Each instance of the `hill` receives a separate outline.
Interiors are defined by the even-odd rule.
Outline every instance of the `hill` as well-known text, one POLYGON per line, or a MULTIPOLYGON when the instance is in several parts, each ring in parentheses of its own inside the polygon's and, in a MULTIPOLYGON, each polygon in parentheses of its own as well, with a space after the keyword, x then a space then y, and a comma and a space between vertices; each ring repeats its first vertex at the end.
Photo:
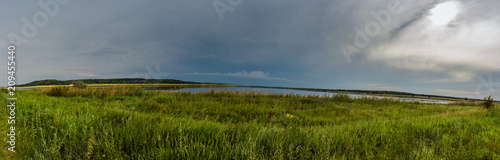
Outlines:
POLYGON ((69 80, 58 80, 52 79, 40 80, 34 81, 26 84, 18 85, 15 86, 19 87, 36 86, 47 85, 66 85, 73 84, 77 81, 82 81, 87 84, 154 84, 158 83, 163 84, 202 84, 197 82, 184 81, 173 79, 155 79, 133 78, 115 78, 113 79, 91 79, 69 80))

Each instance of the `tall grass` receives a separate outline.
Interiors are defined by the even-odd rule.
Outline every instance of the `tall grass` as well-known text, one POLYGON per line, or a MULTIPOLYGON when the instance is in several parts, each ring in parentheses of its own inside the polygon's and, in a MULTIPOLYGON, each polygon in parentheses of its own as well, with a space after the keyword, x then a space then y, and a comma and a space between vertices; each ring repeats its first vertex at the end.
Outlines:
MULTIPOLYGON (((388 99, 366 98, 354 98, 341 94, 333 97, 303 96, 287 94, 274 94, 259 92, 218 91, 197 93, 149 91, 133 88, 88 89, 84 90, 60 87, 40 92, 34 91, 18 91, 17 129, 18 137, 16 142, 17 152, 13 155, 14 159, 214 159, 500 159, 500 117, 498 108, 488 112, 480 106, 460 105, 418 104, 388 99), (269 113, 274 113, 268 126, 269 113)), ((7 116, 7 108, 0 114, 3 121, 7 116)))
POLYGON ((137 87, 132 87, 132 88, 124 86, 116 86, 104 88, 90 88, 88 89, 75 87, 59 86, 55 86, 57 87, 53 87, 42 90, 43 93, 48 95, 51 96, 74 97, 101 97, 126 96, 140 96, 144 94, 145 94, 145 90, 143 88, 137 87))

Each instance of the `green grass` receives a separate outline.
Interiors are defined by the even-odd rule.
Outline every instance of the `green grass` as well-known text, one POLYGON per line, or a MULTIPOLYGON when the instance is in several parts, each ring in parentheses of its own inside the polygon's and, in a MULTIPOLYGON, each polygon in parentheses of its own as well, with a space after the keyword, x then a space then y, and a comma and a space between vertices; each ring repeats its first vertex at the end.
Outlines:
MULTIPOLYGON (((329 98, 314 96, 303 96, 276 94, 267 94, 260 92, 216 91, 199 93, 146 91, 139 88, 80 89, 59 87, 41 91, 17 91, 16 124, 16 153, 12 154, 4 150, 2 159, 88 159, 500 159, 500 109, 485 110, 481 103, 463 102, 445 105, 402 102, 390 99, 363 98, 355 99, 343 94, 329 98)), ((7 135, 7 126, 8 108, 4 107, 0 115, 2 135, 7 135)), ((6 97, 6 92, 2 89, 1 96, 6 97)), ((6 104, 4 97, 1 101, 6 104)), ((4 148, 8 144, 2 143, 4 148)))

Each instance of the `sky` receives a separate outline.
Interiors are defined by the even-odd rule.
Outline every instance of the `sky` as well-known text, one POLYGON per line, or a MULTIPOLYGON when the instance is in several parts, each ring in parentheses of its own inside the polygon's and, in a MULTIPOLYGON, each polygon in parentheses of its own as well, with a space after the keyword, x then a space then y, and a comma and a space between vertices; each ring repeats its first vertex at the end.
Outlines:
MULTIPOLYGON (((119 0, 100 1, 50 0, 24 1, 0 0, 0 36, 0 47, 16 46, 16 83, 21 84, 46 79, 133 78, 154 78, 247 85, 341 89, 388 90, 462 97, 481 98, 489 95, 500 100, 500 13, 498 0, 312 0, 151 0, 147 1, 119 0)), ((7 54, 3 54, 6 60, 0 61, 1 68, 7 68, 7 54)), ((7 78, 1 78, 0 86, 7 86, 7 78)), ((9 76, 5 70, 2 77, 9 76)))

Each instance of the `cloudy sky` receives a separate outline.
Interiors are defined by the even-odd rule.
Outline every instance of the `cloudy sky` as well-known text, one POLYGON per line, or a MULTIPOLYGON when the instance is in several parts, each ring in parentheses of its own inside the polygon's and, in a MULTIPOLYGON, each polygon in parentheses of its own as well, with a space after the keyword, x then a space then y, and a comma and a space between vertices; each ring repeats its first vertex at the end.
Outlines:
MULTIPOLYGON (((81 1, 61 0, 11 1, 3 0, 0 9, 0 47, 14 44, 17 48, 17 83, 27 83, 35 80, 52 79, 115 78, 126 77, 149 78, 169 78, 192 81, 253 85, 350 89, 393 90, 419 93, 481 98, 487 95, 500 99, 500 2, 496 0, 323 0, 156 0, 145 1, 119 0, 101 1, 95 0, 81 1)), ((7 67, 7 53, 0 65, 7 67)), ((4 87, 7 82, 6 78, 2 78, 0 82, 4 87)))

